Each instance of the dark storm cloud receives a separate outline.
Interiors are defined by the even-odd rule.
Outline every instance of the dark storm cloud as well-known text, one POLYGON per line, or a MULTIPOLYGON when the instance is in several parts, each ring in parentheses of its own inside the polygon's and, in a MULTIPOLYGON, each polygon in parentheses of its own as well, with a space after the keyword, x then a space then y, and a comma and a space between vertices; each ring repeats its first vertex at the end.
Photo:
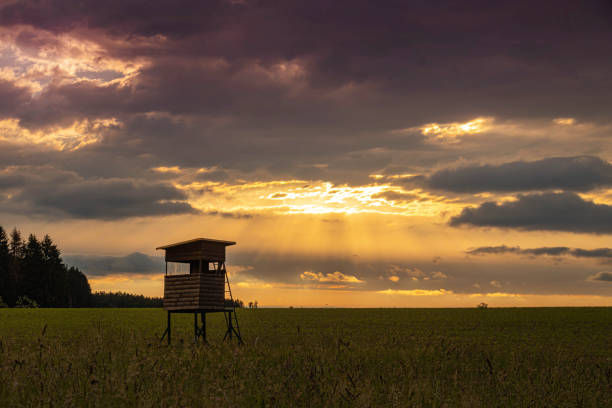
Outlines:
POLYGON ((1 15, 3 24, 30 24, 43 29, 60 33, 83 27, 107 29, 113 34, 127 34, 148 36, 162 33, 177 36, 187 35, 206 30, 212 20, 218 17, 214 13, 222 12, 224 8, 230 10, 230 2, 215 0, 203 2, 189 0, 173 1, 153 1, 149 2, 110 0, 105 3, 108 7, 100 8, 98 3, 92 0, 80 1, 77 6, 72 1, 60 0, 37 0, 29 2, 14 2, 3 7, 1 15))
POLYGON ((547 247, 529 248, 523 249, 517 246, 513 247, 502 245, 500 246, 485 246, 467 250, 465 254, 472 255, 490 255, 513 254, 536 256, 546 255, 551 256, 570 256, 578 258, 585 258, 612 259, 612 249, 608 248, 587 249, 563 247, 547 247))
MULTIPOLYGON (((511 253, 516 254, 523 254, 525 250, 523 250, 519 247, 511 247, 504 245, 499 246, 485 246, 467 250, 465 254, 472 255, 495 255, 511 253)), ((554 248, 546 248, 551 251, 555 252, 554 255, 558 255, 561 253, 567 253, 570 249, 566 247, 556 247, 554 248)), ((549 255, 552 253, 548 253, 549 255)))
POLYGON ((12 212, 19 211, 34 214, 45 214, 50 216, 109 220, 143 216, 156 216, 180 214, 193 214, 199 212, 186 202, 187 195, 169 184, 136 182, 129 180, 106 179, 100 180, 74 181, 59 183, 36 183, 24 188, 4 203, 4 210, 12 212))
POLYGON ((499 192, 524 191, 550 189, 558 189, 578 191, 586 191, 597 188, 612 186, 612 165, 598 157, 583 156, 579 157, 564 157, 550 158, 529 162, 521 161, 492 165, 468 166, 437 171, 428 178, 426 185, 431 188, 460 193, 499 192))
MULTIPOLYGON (((383 6, 364 0, 347 2, 311 1, 109 1, 102 7, 95 1, 44 0, 31 2, 14 2, 0 6, 0 27, 15 34, 15 46, 43 59, 50 48, 71 51, 62 39, 66 34, 99 47, 87 47, 88 71, 80 71, 80 80, 60 76, 47 79, 40 91, 25 90, 5 79, 0 84, 0 114, 18 118, 24 128, 46 131, 85 119, 116 118, 119 124, 99 131, 100 141, 73 152, 57 154, 53 161, 36 160, 74 171, 87 181, 102 178, 130 178, 153 184, 150 168, 160 166, 213 167, 250 174, 263 169, 270 179, 303 178, 355 184, 369 182, 371 172, 409 162, 421 173, 424 167, 456 160, 457 152, 426 144, 420 131, 392 132, 432 122, 465 121, 481 115, 505 119, 572 117, 597 123, 609 121, 612 54, 603 52, 612 40, 611 9, 607 1, 577 2, 565 1, 533 3, 529 1, 440 3, 436 2, 388 2, 383 6), (102 64, 99 71, 88 70, 98 61, 112 60, 141 67, 122 83, 101 83, 86 78, 116 78, 121 73, 102 64)), ((170 202, 144 205, 144 215, 192 211, 186 203, 170 202)), ((605 185, 604 175, 592 156, 581 175, 586 186, 605 185)), ((457 177, 469 188, 489 188, 468 180, 465 168, 461 174, 448 174, 451 190, 457 177)), ((549 169, 556 185, 563 183, 562 163, 557 170, 549 169)), ((579 191, 580 176, 566 178, 568 189, 579 191)), ((76 217, 91 216, 69 204, 65 213, 76 217)), ((131 216, 140 208, 136 206, 112 217, 131 216)), ((503 188, 509 189, 521 182, 508 179, 503 188)), ((433 176, 432 183, 450 185, 433 176)), ((476 153, 464 151, 463 158, 476 153)))
POLYGON ((164 273, 164 261, 162 257, 150 256, 137 252, 124 256, 107 256, 85 255, 66 255, 62 257, 66 264, 80 268, 87 276, 98 276, 124 274, 160 274, 164 273))
POLYGON ((119 116, 129 112, 128 108, 131 100, 132 91, 127 87, 116 84, 108 85, 101 85, 88 81, 81 81, 76 83, 58 84, 51 84, 39 95, 23 106, 17 114, 21 126, 30 129, 35 129, 58 125, 71 125, 74 121, 86 118, 92 119, 119 116))
POLYGON ((587 250, 578 248, 573 250, 572 251, 572 255, 578 257, 579 257, 612 258, 612 249, 608 248, 600 248, 592 250, 587 250))
POLYGON ((10 189, 23 186, 26 179, 23 175, 17 174, 4 174, 0 173, 0 191, 7 189, 10 189))
POLYGON ((546 116, 574 114, 595 117, 608 113, 610 80, 607 74, 612 57, 600 51, 609 43, 612 32, 609 22, 611 9, 607 1, 575 2, 565 1, 539 3, 537 7, 527 1, 500 2, 468 1, 455 4, 390 2, 383 7, 366 0, 347 2, 312 1, 308 2, 154 1, 145 3, 130 1, 111 1, 101 10, 97 1, 83 1, 76 7, 70 2, 58 0, 7 4, 0 11, 0 20, 4 26, 28 24, 57 34, 74 32, 103 46, 108 56, 127 60, 142 57, 152 61, 140 74, 134 92, 159 108, 149 110, 218 112, 238 102, 229 97, 237 88, 226 84, 257 64, 264 68, 290 61, 299 62, 305 69, 306 90, 290 93, 282 91, 278 85, 259 88, 263 76, 253 76, 240 84, 242 114, 253 117, 257 114, 282 110, 277 120, 300 119, 300 125, 316 120, 350 126, 351 122, 341 112, 328 110, 320 91, 365 84, 373 87, 354 101, 352 120, 375 128, 383 124, 388 130, 416 122, 460 118, 482 112, 503 116, 546 116), (224 68, 215 70, 200 69, 206 59, 218 60, 224 68))
POLYGON ((11 117, 17 114, 18 107, 21 106, 29 100, 29 93, 27 89, 17 86, 12 82, 4 79, 0 79, 0 118, 11 117))
POLYGON ((612 282, 612 272, 602 271, 588 277, 586 281, 597 282, 597 281, 604 282, 612 282))
POLYGON ((477 207, 465 207, 458 216, 451 218, 450 225, 455 226, 467 225, 467 226, 513 228, 528 230, 546 230, 604 234, 612 233, 612 207, 604 204, 598 204, 585 200, 573 193, 545 193, 541 194, 519 195, 516 201, 507 202, 499 204, 495 202, 486 202, 477 207))

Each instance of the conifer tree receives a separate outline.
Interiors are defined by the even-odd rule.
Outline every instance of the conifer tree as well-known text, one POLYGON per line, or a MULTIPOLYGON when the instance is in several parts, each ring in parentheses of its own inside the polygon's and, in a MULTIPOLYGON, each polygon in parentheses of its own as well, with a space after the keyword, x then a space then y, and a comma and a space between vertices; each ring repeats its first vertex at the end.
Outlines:
POLYGON ((14 305, 21 290, 20 286, 21 276, 21 265, 24 252, 24 244, 19 231, 15 227, 10 235, 9 250, 9 276, 8 280, 10 285, 9 292, 10 292, 5 300, 10 306, 14 305))
POLYGON ((91 299, 91 289, 87 277, 77 268, 71 267, 67 270, 68 292, 69 296, 68 301, 68 307, 86 307, 90 305, 91 299))
POLYGON ((66 269, 61 260, 59 250, 52 240, 49 235, 46 234, 41 244, 45 274, 44 272, 44 280, 46 288, 47 298, 48 307, 61 307, 66 305, 67 297, 66 269))
POLYGON ((7 302, 10 301, 12 288, 10 274, 10 258, 7 235, 4 229, 0 225, 0 297, 6 300, 7 302))
POLYGON ((34 234, 30 234, 26 245, 25 245, 21 271, 20 288, 22 294, 34 300, 40 305, 44 307, 48 306, 47 298, 48 296, 47 289, 48 283, 45 274, 45 267, 43 254, 41 245, 34 234))
POLYGON ((48 233, 41 242, 41 248, 45 263, 49 265, 56 264, 61 264, 60 253, 57 247, 53 242, 48 233))
POLYGON ((11 233, 11 239, 9 247, 10 253, 14 260, 20 260, 23 256, 25 246, 21 236, 20 230, 19 232, 16 227, 15 227, 11 233))

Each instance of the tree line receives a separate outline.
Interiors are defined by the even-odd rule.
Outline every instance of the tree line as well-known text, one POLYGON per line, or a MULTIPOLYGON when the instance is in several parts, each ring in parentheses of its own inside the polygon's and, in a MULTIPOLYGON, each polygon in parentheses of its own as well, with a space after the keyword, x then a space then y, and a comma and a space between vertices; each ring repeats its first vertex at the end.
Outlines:
POLYGON ((121 292, 106 292, 102 291, 93 293, 91 299, 91 307, 147 307, 160 308, 163 304, 163 299, 159 297, 147 297, 143 295, 137 295, 121 292))
POLYGON ((35 235, 30 234, 27 240, 23 239, 21 233, 15 227, 9 235, 0 225, 0 306, 19 307, 162 307, 162 299, 129 294, 120 292, 92 292, 86 275, 77 268, 66 266, 61 259, 60 251, 47 234, 40 242, 35 235))
POLYGON ((59 250, 47 234, 40 242, 35 235, 30 234, 27 240, 23 239, 20 232, 15 228, 8 237, 5 231, 0 225, 0 296, 7 305, 12 307, 23 304, 37 305, 43 307, 85 307, 90 305, 91 297, 91 291, 89 283, 85 275, 78 269, 74 267, 67 267, 62 261, 59 250))

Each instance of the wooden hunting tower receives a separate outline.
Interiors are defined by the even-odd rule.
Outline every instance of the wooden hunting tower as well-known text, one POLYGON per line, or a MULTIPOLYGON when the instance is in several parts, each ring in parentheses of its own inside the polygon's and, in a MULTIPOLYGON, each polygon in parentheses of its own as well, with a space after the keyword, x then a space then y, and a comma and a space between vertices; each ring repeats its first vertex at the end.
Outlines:
POLYGON ((196 342, 201 335, 206 342, 206 313, 224 312, 227 328, 225 338, 231 338, 234 333, 241 343, 241 338, 232 295, 225 264, 225 247, 237 244, 235 242, 201 238, 158 247, 157 250, 165 250, 165 269, 163 306, 167 313, 168 325, 163 337, 167 335, 168 343, 171 343, 171 313, 194 313, 194 338, 196 342), (174 266, 178 265, 182 267, 178 273, 169 270, 169 263, 174 266), (197 317, 200 313, 202 327, 198 326, 197 317))

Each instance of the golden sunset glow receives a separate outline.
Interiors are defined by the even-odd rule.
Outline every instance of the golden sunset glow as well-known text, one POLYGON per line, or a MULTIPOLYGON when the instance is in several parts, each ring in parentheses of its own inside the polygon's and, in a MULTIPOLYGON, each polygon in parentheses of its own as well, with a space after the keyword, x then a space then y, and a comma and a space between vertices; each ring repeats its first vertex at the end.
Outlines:
POLYGON ((165 167, 167 166, 161 166, 153 168, 152 169, 152 170, 160 173, 180 173, 181 171, 179 167, 177 166, 165 167))
MULTIPOLYGON (((195 182, 188 184, 177 184, 177 187, 193 193, 191 201, 194 206, 206 212, 215 211, 226 211, 238 214, 254 212, 258 213, 291 214, 343 214, 347 215, 363 213, 380 214, 393 214, 405 216, 434 216, 441 212, 453 207, 453 202, 434 196, 419 189, 406 191, 394 185, 382 184, 370 184, 356 187, 343 185, 337 185, 327 182, 310 182, 303 180, 288 180, 290 181, 246 182, 232 185, 218 182, 195 182), (208 192, 201 199, 196 195, 201 189, 208 192)), ((157 171, 174 172, 178 170, 165 168, 157 171)))
POLYGON ((555 124, 565 126, 571 126, 575 124, 576 122, 577 121, 573 118, 555 118, 553 121, 555 124))
POLYGON ((427 136, 432 142, 454 143, 458 142, 461 137, 467 135, 481 133, 489 129, 494 120, 491 118, 477 118, 464 123, 459 123, 455 122, 451 123, 430 123, 422 126, 420 129, 423 135, 427 136))
POLYGON ((70 34, 61 34, 54 37, 44 30, 39 30, 29 27, 21 27, 21 30, 0 28, 0 51, 9 52, 14 55, 14 65, 7 67, 2 67, 2 77, 13 77, 19 80, 21 84, 31 86, 34 91, 40 91, 44 88, 37 82, 49 76, 61 77, 66 80, 70 77, 78 78, 82 73, 89 73, 109 71, 120 73, 119 77, 111 80, 92 79, 99 82, 127 84, 147 63, 147 58, 137 58, 131 61, 127 61, 110 56, 103 46, 93 41, 89 41, 70 34), (33 47, 20 47, 18 43, 20 34, 32 40, 33 47))

